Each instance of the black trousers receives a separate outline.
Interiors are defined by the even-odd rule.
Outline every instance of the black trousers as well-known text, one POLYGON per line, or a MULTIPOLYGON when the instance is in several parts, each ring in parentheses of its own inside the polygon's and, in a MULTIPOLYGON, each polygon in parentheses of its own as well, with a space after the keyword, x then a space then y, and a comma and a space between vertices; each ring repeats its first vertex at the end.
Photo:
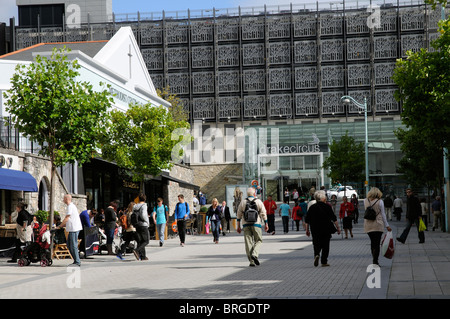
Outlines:
POLYGON ((329 254, 330 246, 330 242, 331 236, 328 234, 318 234, 314 235, 313 233, 312 238, 314 252, 314 256, 320 256, 321 258, 321 264, 327 264, 329 254))
POLYGON ((136 250, 139 254, 141 258, 142 260, 142 258, 146 257, 145 247, 148 245, 150 238, 149 234, 149 230, 147 226, 136 226, 137 241, 137 245, 136 250))
POLYGON ((269 214, 267 215, 268 225, 268 233, 274 232, 275 230, 275 214, 269 214))
POLYGON ((371 251, 373 259, 373 264, 378 264, 378 260, 380 252, 381 239, 383 232, 375 231, 371 232, 368 232, 368 235, 370 239, 371 243, 371 251))
POLYGON ((185 220, 177 220, 177 229, 178 235, 180 239, 180 243, 184 244, 185 243, 186 229, 186 224, 185 220))
POLYGON ((406 227, 400 236, 400 237, 403 242, 406 241, 408 235, 413 224, 415 224, 418 232, 419 242, 423 243, 425 240, 425 236, 423 231, 421 232, 419 232, 419 218, 415 218, 417 219, 411 220, 407 219, 407 225, 406 227))
POLYGON ((138 242, 139 244, 139 236, 137 236, 136 232, 128 232, 124 231, 122 239, 123 239, 123 243, 121 247, 120 248, 120 253, 123 254, 126 252, 126 249, 131 241, 135 240, 137 244, 138 242))

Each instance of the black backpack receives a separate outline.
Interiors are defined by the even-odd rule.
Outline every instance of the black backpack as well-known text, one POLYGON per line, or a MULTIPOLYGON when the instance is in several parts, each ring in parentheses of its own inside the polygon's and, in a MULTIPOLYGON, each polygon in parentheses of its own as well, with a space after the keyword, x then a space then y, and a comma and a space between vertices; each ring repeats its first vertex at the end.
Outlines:
POLYGON ((252 200, 249 200, 247 197, 246 209, 245 207, 244 216, 245 222, 250 223, 255 223, 258 219, 258 214, 259 216, 258 209, 256 203, 256 198, 252 200))
POLYGON ((140 215, 141 207, 138 209, 133 208, 133 212, 132 213, 130 216, 130 222, 133 227, 137 226, 139 221, 140 221, 140 215))
POLYGON ((364 216, 364 219, 370 220, 372 221, 376 219, 377 214, 373 207, 378 201, 378 198, 374 203, 366 208, 364 216))

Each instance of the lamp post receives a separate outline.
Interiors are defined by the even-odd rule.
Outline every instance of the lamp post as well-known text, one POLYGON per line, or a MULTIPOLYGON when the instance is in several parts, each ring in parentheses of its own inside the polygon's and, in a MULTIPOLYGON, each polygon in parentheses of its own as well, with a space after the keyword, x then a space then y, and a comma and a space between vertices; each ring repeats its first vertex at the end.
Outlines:
POLYGON ((365 179, 366 197, 369 190, 369 177, 368 156, 368 132, 367 111, 367 100, 368 99, 364 98, 364 104, 362 104, 358 102, 353 98, 350 96, 346 95, 341 97, 341 100, 344 105, 348 105, 352 102, 359 108, 364 110, 365 122, 365 176, 366 181, 365 179))

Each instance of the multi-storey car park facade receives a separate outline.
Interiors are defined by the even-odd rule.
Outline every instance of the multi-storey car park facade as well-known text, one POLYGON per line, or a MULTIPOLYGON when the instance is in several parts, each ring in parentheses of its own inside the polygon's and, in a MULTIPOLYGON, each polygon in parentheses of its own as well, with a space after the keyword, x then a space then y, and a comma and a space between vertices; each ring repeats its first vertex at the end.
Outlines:
MULTIPOLYGON (((404 58, 408 50, 417 51, 421 48, 430 48, 430 42, 438 37, 438 22, 442 16, 448 17, 450 7, 433 9, 421 1, 384 1, 346 1, 251 8, 192 10, 184 12, 157 12, 128 14, 106 13, 105 21, 99 22, 85 15, 76 26, 68 24, 64 15, 59 24, 47 25, 41 23, 12 27, 13 50, 17 50, 41 42, 107 40, 123 25, 131 26, 156 89, 170 86, 170 91, 180 98, 192 124, 199 123, 204 136, 210 134, 208 128, 221 130, 223 136, 226 129, 260 129, 266 126, 280 129, 279 145, 307 144, 313 132, 322 143, 341 136, 347 130, 359 141, 364 141, 364 112, 353 104, 347 106, 341 103, 341 96, 348 95, 361 102, 367 97, 368 112, 370 184, 386 189, 403 187, 395 164, 401 156, 399 144, 392 131, 400 126, 401 104, 393 98, 396 87, 392 79, 396 59, 404 58)), ((267 182, 274 183, 277 194, 284 187, 300 186, 302 178, 317 186, 331 186, 320 166, 329 149, 325 144, 315 157, 300 161, 279 156, 270 173, 266 173, 260 158, 266 156, 258 151, 257 167, 249 168, 234 155, 234 160, 225 158, 213 164, 203 157, 190 165, 203 173, 208 165, 212 176, 203 176, 195 183, 206 189, 206 193, 222 195, 215 185, 249 183, 254 179, 269 189, 267 182), (233 168, 217 182, 221 165, 233 168)), ((300 150, 292 153, 292 158, 312 155, 300 150)), ((248 142, 244 148, 248 154, 248 142)))

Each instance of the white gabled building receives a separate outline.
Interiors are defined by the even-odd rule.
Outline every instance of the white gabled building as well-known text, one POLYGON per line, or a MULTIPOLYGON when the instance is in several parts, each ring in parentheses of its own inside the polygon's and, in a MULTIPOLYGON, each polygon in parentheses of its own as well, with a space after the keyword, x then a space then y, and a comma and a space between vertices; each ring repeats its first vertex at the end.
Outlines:
MULTIPOLYGON (((0 224, 8 223, 10 214, 19 198, 24 198, 32 210, 48 209, 48 191, 50 187, 50 162, 36 154, 37 147, 4 124, 9 115, 5 109, 5 99, 2 94, 11 87, 10 80, 18 64, 31 64, 37 55, 50 57, 54 47, 61 48, 65 46, 71 50, 67 55, 69 59, 77 59, 81 67, 78 71, 80 81, 89 81, 95 90, 104 90, 100 83, 110 84, 110 91, 114 96, 113 107, 123 111, 127 111, 129 103, 134 102, 169 107, 169 103, 158 96, 131 28, 122 26, 109 41, 98 41, 55 43, 40 43, 24 49, 0 56, 0 115, 4 120, 0 124, 0 158, 13 159, 14 166, 3 165, 0 170, 14 169, 21 173, 27 172, 35 179, 38 187, 37 191, 28 190, 25 192, 0 185, 0 224)), ((64 213, 65 209, 61 196, 65 193, 72 193, 77 202, 78 209, 103 208, 112 200, 119 199, 124 207, 137 195, 138 185, 130 180, 124 172, 114 164, 97 158, 79 167, 75 165, 68 165, 58 170, 61 181, 57 187, 56 199, 61 198, 61 202, 56 204, 55 209, 64 213)), ((177 193, 186 189, 185 196, 192 199, 194 188, 192 170, 178 166, 173 170, 162 174, 157 180, 147 181, 146 186, 149 203, 158 197, 163 197, 166 201, 173 196, 169 188, 174 185, 177 193)))

